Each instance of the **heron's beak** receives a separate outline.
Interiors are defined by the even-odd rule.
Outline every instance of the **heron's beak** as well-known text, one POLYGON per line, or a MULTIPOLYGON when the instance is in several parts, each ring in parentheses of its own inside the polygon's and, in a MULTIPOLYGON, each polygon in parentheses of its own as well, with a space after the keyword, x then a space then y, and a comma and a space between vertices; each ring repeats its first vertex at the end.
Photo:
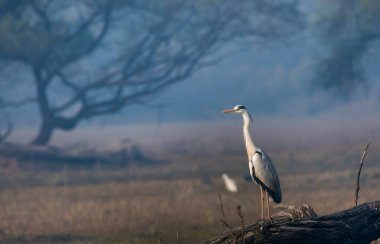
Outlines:
POLYGON ((227 109, 222 111, 224 113, 232 113, 236 111, 233 109, 227 109))

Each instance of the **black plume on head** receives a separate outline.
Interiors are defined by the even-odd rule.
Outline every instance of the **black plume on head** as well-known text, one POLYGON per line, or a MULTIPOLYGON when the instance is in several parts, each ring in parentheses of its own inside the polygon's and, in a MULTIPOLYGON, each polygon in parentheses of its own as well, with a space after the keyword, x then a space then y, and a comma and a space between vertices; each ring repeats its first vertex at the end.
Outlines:
POLYGON ((245 106, 241 105, 239 105, 235 108, 240 109, 246 109, 245 106))

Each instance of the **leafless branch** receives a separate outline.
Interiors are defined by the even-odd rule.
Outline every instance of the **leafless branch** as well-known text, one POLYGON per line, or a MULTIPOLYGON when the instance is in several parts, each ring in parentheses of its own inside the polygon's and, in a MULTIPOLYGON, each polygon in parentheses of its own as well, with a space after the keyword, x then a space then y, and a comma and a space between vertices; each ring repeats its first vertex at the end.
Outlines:
POLYGON ((371 143, 368 143, 363 152, 361 157, 360 164, 357 175, 356 186, 356 188, 354 198, 354 202, 355 206, 357 206, 358 198, 359 198, 360 182, 360 178, 361 172, 364 162, 364 160, 367 154, 368 149, 371 143))
POLYGON ((222 218, 221 221, 223 225, 223 226, 227 228, 228 232, 232 238, 236 239, 236 235, 232 232, 231 226, 229 224, 227 220, 227 218, 225 214, 222 202, 222 198, 220 192, 219 195, 219 200, 220 206, 220 210, 222 214, 222 218))
POLYGON ((7 118, 6 119, 6 130, 2 133, 0 133, 0 143, 5 141, 9 136, 12 133, 13 129, 13 125, 11 121, 7 118))
POLYGON ((29 3, 33 10, 36 14, 41 20, 47 31, 50 32, 52 27, 51 25, 51 21, 46 11, 46 10, 41 9, 36 3, 35 0, 30 0, 29 3))
POLYGON ((97 36, 93 38, 92 42, 77 52, 72 52, 70 56, 63 60, 59 67, 56 67, 58 70, 73 62, 75 62, 81 59, 87 55, 91 53, 98 48, 101 43, 108 32, 110 28, 112 13, 112 0, 110 3, 103 7, 105 8, 100 7, 99 11, 92 14, 82 26, 80 26, 76 32, 69 36, 61 40, 60 45, 64 45, 75 39, 79 37, 86 31, 88 32, 90 27, 96 24, 96 19, 101 15, 102 22, 102 26, 97 36))
POLYGON ((242 244, 246 243, 245 242, 244 237, 245 230, 244 229, 244 215, 241 208, 243 207, 239 204, 236 208, 238 216, 239 216, 241 223, 241 236, 242 244))

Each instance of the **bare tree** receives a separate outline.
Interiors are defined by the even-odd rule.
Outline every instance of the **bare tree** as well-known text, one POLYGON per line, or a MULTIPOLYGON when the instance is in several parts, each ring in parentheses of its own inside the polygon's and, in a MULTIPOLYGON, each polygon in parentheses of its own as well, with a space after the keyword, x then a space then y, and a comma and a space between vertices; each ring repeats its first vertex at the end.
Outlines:
MULTIPOLYGON (((41 115, 41 125, 38 133, 32 143, 39 145, 47 144, 56 129, 71 130, 82 120, 117 112, 129 105, 143 102, 167 87, 188 77, 197 70, 218 60, 217 52, 223 47, 236 47, 233 41, 244 40, 251 45, 259 39, 273 40, 293 34, 303 27, 303 17, 297 8, 297 2, 289 1, 266 1, 262 0, 250 1, 205 1, 201 0, 191 1, 169 0, 155 1, 113 0, 69 0, 65 1, 43 0, 24 1, 0 20, 0 32, 7 34, 0 37, 0 61, 21 64, 22 70, 29 73, 35 87, 35 99, 41 115)), ((1 2, 10 4, 11 0, 1 2)))
POLYGON ((362 86, 366 84, 366 71, 364 59, 371 49, 376 48, 379 43, 380 37, 380 27, 378 24, 380 20, 380 5, 379 1, 373 0, 366 1, 344 0, 336 1, 321 1, 320 4, 321 11, 316 26, 322 41, 326 48, 326 52, 320 59, 314 83, 323 88, 344 96, 352 93, 358 85, 362 86))

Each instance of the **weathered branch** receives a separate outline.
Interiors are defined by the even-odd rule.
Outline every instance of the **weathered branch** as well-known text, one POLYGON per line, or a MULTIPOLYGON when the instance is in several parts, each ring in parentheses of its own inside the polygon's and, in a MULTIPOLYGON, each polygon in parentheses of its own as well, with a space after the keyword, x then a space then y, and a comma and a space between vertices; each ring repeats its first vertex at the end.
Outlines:
POLYGON ((244 223, 244 215, 241 209, 242 206, 239 204, 236 208, 238 216, 239 216, 241 223, 241 240, 242 244, 245 244, 244 237, 244 230, 245 232, 244 223))
POLYGON ((363 152, 362 156, 361 157, 360 164, 357 175, 356 188, 355 192, 354 201, 355 206, 357 206, 358 198, 359 198, 360 182, 360 178, 361 172, 364 162, 364 160, 367 154, 368 149, 371 143, 368 143, 366 147, 363 152))
MULTIPOLYGON (((380 201, 373 201, 356 206, 352 208, 328 215, 319 217, 293 218, 293 215, 283 215, 274 217, 269 220, 257 222, 245 227, 243 239, 245 243, 338 243, 367 243, 380 238, 380 201)), ((219 243, 231 243, 240 242, 242 232, 241 227, 232 230, 233 236, 228 232, 222 234, 214 238, 204 241, 204 243, 214 244, 219 243)))
POLYGON ((224 226, 227 228, 228 232, 229 235, 236 239, 236 235, 234 235, 233 231, 232 233, 231 227, 228 222, 227 218, 225 214, 222 202, 222 198, 220 192, 219 194, 220 210, 221 210, 222 216, 222 217, 221 221, 223 225, 224 226))

